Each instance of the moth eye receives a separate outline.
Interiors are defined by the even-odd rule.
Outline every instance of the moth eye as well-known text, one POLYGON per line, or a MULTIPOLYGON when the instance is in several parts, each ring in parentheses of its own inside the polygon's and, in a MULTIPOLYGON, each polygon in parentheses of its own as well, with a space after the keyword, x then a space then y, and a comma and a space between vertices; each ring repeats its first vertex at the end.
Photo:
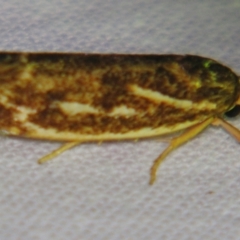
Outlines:
POLYGON ((238 115, 239 115, 240 111, 240 105, 236 105, 236 106, 232 108, 232 109, 225 113, 225 116, 230 118, 235 117, 238 115))

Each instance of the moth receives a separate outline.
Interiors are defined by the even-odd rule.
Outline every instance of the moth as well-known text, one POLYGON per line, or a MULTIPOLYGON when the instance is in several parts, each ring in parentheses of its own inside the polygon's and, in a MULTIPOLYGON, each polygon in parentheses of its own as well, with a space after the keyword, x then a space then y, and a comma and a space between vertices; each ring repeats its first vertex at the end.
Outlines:
POLYGON ((70 148, 83 142, 121 140, 146 138, 155 137, 183 130, 178 136, 171 139, 169 145, 155 161, 150 172, 150 184, 154 183, 159 165, 168 154, 180 145, 194 137, 210 125, 221 125, 240 142, 240 131, 222 119, 225 113, 234 115, 239 103, 239 77, 229 68, 211 59, 192 55, 168 55, 104 54, 62 53, 38 53, 0 52, 0 130, 9 135, 19 136, 29 138, 53 140, 66 142, 61 148, 40 159, 38 163, 43 163, 70 148))

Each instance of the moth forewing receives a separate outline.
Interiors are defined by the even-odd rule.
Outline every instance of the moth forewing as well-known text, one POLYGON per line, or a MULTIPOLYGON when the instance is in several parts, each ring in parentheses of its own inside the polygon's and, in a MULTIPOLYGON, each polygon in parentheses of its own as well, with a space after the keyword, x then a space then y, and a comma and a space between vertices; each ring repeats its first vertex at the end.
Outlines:
MULTIPOLYGON (((187 132, 173 141, 164 153, 164 156, 171 149, 183 143, 197 134, 212 122, 216 123, 215 119, 221 117, 226 112, 234 107, 239 97, 239 78, 228 68, 211 59, 197 56, 181 55, 94 54, 62 53, 17 53, 1 52, 0 57, 0 129, 7 132, 11 135, 52 140, 66 141, 70 143, 41 160, 42 162, 81 142, 135 139, 151 137, 162 135, 191 127, 187 132)), ((159 157, 161 160, 155 162, 152 172, 152 179, 155 179, 156 170, 163 157, 159 157)), ((220 124, 226 128, 226 124, 220 124)))

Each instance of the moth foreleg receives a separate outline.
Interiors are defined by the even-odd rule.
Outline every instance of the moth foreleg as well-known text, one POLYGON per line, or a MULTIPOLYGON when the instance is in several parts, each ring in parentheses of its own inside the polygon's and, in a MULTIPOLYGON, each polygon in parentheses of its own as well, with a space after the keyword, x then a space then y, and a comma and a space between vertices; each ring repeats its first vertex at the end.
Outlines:
POLYGON ((179 146, 186 142, 197 135, 198 134, 202 131, 209 125, 213 122, 214 119, 213 118, 209 118, 204 121, 193 126, 188 129, 180 135, 176 137, 175 137, 171 140, 169 145, 155 161, 150 171, 150 183, 151 185, 155 182, 157 170, 159 166, 168 154, 179 146))
POLYGON ((224 120, 220 118, 215 118, 213 122, 211 123, 216 126, 220 126, 222 127, 229 133, 239 142, 240 142, 240 130, 236 128, 235 127, 224 120))
POLYGON ((63 144, 61 147, 53 151, 49 154, 39 159, 38 162, 40 164, 44 163, 59 155, 65 151, 83 142, 70 142, 63 144))

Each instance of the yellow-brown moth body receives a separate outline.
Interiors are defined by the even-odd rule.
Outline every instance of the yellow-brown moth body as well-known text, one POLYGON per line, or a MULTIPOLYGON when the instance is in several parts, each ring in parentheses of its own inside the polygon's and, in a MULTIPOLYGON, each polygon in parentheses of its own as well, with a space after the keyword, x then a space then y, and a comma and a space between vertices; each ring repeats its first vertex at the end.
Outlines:
POLYGON ((235 106, 239 96, 239 77, 228 68, 211 59, 189 55, 141 55, 57 53, 14 53, 2 52, 0 56, 0 130, 12 135, 41 139, 77 142, 135 139, 158 136, 194 126, 207 121, 206 126, 213 122, 235 106))

